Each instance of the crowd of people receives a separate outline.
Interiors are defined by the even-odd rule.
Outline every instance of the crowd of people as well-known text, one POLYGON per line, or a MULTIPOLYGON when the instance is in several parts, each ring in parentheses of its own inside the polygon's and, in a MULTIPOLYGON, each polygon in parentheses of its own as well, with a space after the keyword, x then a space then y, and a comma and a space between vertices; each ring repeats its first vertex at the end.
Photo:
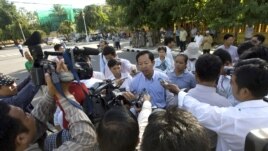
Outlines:
MULTIPOLYGON (((234 36, 228 33, 224 37, 224 43, 210 55, 212 41, 208 31, 203 38, 197 30, 196 35, 186 49, 186 34, 182 27, 176 33, 176 40, 171 37, 166 37, 163 45, 158 48, 158 58, 150 51, 145 50, 137 53, 136 58, 136 64, 132 64, 127 58, 121 58, 116 54, 116 49, 110 46, 107 41, 100 41, 99 49, 101 49, 100 60, 100 71, 93 70, 90 56, 83 56, 75 59, 82 70, 77 71, 80 80, 61 81, 62 92, 52 84, 54 80, 50 73, 45 74, 46 85, 42 97, 33 108, 32 103, 33 98, 41 87, 33 83, 30 75, 21 83, 17 86, 15 78, 0 73, 0 148, 5 151, 62 150, 80 151, 84 150, 97 151, 173 151, 177 150, 192 151, 207 151, 211 150, 220 151, 240 151, 245 150, 245 140, 248 133, 253 129, 268 128, 268 103, 264 100, 268 93, 268 48, 262 45, 265 40, 264 36, 257 34, 238 47, 233 46, 234 36), (108 79, 114 81, 118 89, 122 91, 122 95, 126 101, 134 100, 143 92, 141 106, 128 106, 123 103, 113 107, 106 112, 97 124, 83 111, 82 106, 87 100, 87 95, 92 92, 88 91, 97 83, 108 79), (173 58, 172 51, 178 41, 182 51, 173 58), (54 125, 57 130, 52 132, 48 132, 47 123, 54 125)), ((56 62, 56 71, 60 78, 74 79, 73 75, 69 70, 62 57, 54 57, 49 60, 56 62)), ((30 73, 35 60, 27 50, 24 54, 27 60, 25 67, 30 73)), ((55 51, 64 51, 64 46, 55 44, 55 51)))

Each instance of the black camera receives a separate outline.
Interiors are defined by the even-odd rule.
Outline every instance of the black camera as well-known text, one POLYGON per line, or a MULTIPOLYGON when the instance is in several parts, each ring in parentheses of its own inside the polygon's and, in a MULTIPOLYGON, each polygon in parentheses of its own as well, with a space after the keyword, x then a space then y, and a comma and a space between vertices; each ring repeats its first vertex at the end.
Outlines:
POLYGON ((232 75, 234 72, 234 67, 226 66, 224 66, 224 74, 228 75, 232 75))

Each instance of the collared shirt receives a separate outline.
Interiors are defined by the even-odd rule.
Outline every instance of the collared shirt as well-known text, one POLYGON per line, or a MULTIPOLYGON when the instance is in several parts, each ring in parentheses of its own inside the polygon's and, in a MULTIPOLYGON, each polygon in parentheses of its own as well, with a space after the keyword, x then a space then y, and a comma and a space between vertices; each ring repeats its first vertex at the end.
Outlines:
POLYGON ((187 31, 183 29, 184 30, 180 30, 180 41, 184 41, 182 42, 186 41, 186 39, 188 35, 187 31))
POLYGON ((161 58, 156 58, 155 61, 154 68, 156 68, 165 73, 170 72, 172 72, 173 68, 172 70, 172 65, 170 59, 166 57, 165 56, 164 60, 159 59, 161 58))
POLYGON ((175 69, 174 68, 174 59, 172 54, 172 50, 167 46, 166 47, 166 57, 170 60, 171 64, 171 70, 175 69))
POLYGON ((200 47, 203 41, 203 38, 205 38, 201 35, 196 35, 194 39, 194 40, 199 47, 200 47))
POLYGON ((216 49, 221 49, 219 48, 226 50, 231 56, 233 64, 234 63, 236 63, 238 61, 239 57, 238 53, 237 52, 237 47, 232 45, 228 48, 223 45, 220 46, 216 49))
POLYGON ((240 151, 244 150, 246 136, 251 130, 256 129, 268 127, 268 103, 261 100, 251 100, 242 102, 234 107, 221 107, 211 106, 208 104, 199 102, 199 101, 189 96, 184 92, 180 92, 178 96, 179 103, 179 107, 181 107, 191 112, 198 120, 200 124, 209 129, 215 131, 218 135, 217 147, 216 151, 226 151, 230 150, 235 151, 240 151))
POLYGON ((100 68, 100 73, 101 71, 104 75, 105 71, 105 67, 107 63, 107 61, 105 57, 104 57, 102 53, 99 54, 100 68))
POLYGON ((184 88, 188 89, 193 88, 196 86, 196 82, 195 78, 193 74, 186 70, 182 73, 183 74, 177 76, 175 72, 176 71, 171 72, 167 74, 171 82, 172 83, 176 84, 180 89, 184 88))
MULTIPOLYGON (((135 65, 131 64, 130 61, 126 60, 127 59, 117 58, 121 63, 121 73, 131 73, 131 71, 135 65)), ((105 66, 105 74, 104 74, 106 79, 112 75, 113 75, 109 68, 107 64, 105 66)))
POLYGON ((231 79, 231 77, 229 76, 220 75, 217 85, 216 92, 222 96, 228 99, 228 100, 232 105, 233 106, 238 105, 236 104, 240 103, 239 101, 235 99, 232 92, 232 88, 230 83, 231 79))
MULTIPOLYGON (((207 103, 213 106, 224 107, 226 107, 231 106, 231 105, 227 99, 220 95, 216 93, 216 88, 214 87, 210 87, 198 84, 197 84, 195 88, 189 90, 188 95, 200 101, 201 102, 207 103)), ((206 129, 208 135, 211 141, 211 148, 216 148, 217 140, 217 134, 214 132, 210 130, 206 129)))
POLYGON ((133 79, 130 86, 130 91, 136 95, 139 95, 145 88, 151 97, 151 100, 153 107, 164 108, 169 105, 173 105, 176 103, 174 99, 174 95, 172 93, 165 89, 163 87, 160 83, 160 79, 165 80, 169 81, 169 80, 166 74, 163 73, 158 71, 154 71, 153 75, 151 79, 147 79, 142 73, 137 74, 133 79))
MULTIPOLYGON (((59 100, 59 102, 65 113, 65 117, 66 119, 69 123, 69 131, 72 138, 70 141, 65 142, 58 148, 53 151, 61 151, 90 150, 94 151, 98 150, 97 143, 97 137, 93 125, 85 113, 81 110, 77 108, 72 105, 64 98, 59 100)), ((35 137, 35 141, 36 140, 42 136, 46 130, 46 122, 53 117, 53 115, 56 109, 56 105, 55 102, 52 97, 47 94, 45 94, 45 96, 39 102, 32 112, 32 115, 36 118, 37 132, 35 137)), ((68 96, 67 95, 68 99, 75 100, 73 96, 68 96)))
MULTIPOLYGON (((132 80, 132 76, 131 78, 130 74, 126 73, 121 73, 121 78, 119 79, 123 79, 126 78, 120 87, 120 89, 124 88, 126 91, 130 91, 130 85, 132 80)), ((115 79, 114 75, 111 75, 111 76, 107 78, 113 80, 115 79)))

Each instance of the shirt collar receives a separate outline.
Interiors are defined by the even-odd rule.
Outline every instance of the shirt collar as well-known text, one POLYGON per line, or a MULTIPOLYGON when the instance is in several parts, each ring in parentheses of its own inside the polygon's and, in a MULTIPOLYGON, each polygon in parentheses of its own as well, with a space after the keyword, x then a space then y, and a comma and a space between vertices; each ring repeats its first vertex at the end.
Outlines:
POLYGON ((201 92, 205 92, 203 91, 208 92, 214 93, 213 92, 215 93, 216 92, 216 88, 215 87, 211 87, 199 84, 198 83, 194 89, 196 89, 201 92))
POLYGON ((240 108, 255 108, 266 107, 264 106, 268 107, 268 103, 263 101, 262 99, 257 99, 259 100, 255 100, 245 101, 240 103, 235 106, 235 107, 240 108))

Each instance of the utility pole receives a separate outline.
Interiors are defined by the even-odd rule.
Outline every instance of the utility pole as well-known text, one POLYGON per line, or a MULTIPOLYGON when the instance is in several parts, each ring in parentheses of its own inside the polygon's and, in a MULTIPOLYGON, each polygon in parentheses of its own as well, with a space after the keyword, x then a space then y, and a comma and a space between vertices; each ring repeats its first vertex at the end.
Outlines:
POLYGON ((84 25, 86 36, 86 42, 88 42, 89 41, 88 36, 86 25, 85 19, 85 15, 82 9, 82 14, 84 25))
POLYGON ((23 31, 21 25, 19 21, 19 27, 24 40, 25 42, 26 40, 26 39, 23 31))

